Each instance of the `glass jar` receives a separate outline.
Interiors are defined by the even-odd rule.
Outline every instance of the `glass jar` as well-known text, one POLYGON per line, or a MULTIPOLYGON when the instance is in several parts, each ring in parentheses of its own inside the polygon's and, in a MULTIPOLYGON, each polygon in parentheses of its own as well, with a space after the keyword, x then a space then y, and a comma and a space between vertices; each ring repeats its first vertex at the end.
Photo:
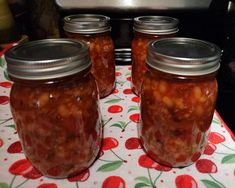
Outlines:
POLYGON ((220 64, 220 49, 213 44, 199 40, 187 38, 169 38, 151 42, 148 47, 147 62, 148 69, 145 75, 142 87, 141 96, 141 103, 140 107, 141 111, 140 125, 138 128, 141 141, 147 154, 161 164, 173 167, 180 167, 189 165, 198 159, 202 153, 207 142, 207 138, 214 112, 217 95, 217 82, 215 76, 220 64))
POLYGON ((64 18, 64 26, 65 36, 69 38, 79 39, 85 42, 89 45, 92 63, 92 67, 91 71, 97 82, 100 98, 103 98, 109 95, 113 90, 115 86, 115 61, 114 44, 110 34, 111 27, 109 22, 110 18, 102 15, 88 14, 80 14, 68 16, 64 18))
POLYGON ((95 80, 90 73, 91 64, 88 47, 85 43, 77 41, 62 39, 46 39, 27 43, 13 47, 5 54, 7 65, 8 74, 14 82, 10 95, 10 104, 13 117, 17 127, 17 131, 25 154, 35 167, 45 175, 54 178, 64 178, 80 172, 89 167, 94 161, 100 149, 102 133, 101 118, 98 103, 98 92, 95 80))
POLYGON ((155 40, 163 38, 172 37, 176 36, 176 35, 178 31, 178 19, 170 17, 162 16, 140 16, 142 17, 138 17, 134 18, 134 37, 132 41, 132 76, 132 89, 135 94, 140 95, 140 90, 144 75, 147 69, 146 66, 146 61, 147 47, 148 43, 152 40, 155 40))

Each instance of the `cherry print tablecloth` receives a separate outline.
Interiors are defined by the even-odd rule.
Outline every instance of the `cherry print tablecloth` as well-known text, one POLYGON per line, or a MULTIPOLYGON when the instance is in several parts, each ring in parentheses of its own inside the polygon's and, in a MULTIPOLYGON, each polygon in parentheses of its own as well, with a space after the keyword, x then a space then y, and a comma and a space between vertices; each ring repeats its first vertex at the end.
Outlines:
POLYGON ((45 177, 33 167, 29 161, 24 156, 10 111, 9 104, 9 94, 12 84, 8 79, 5 69, 6 63, 2 55, 0 62, 0 188, 8 188, 12 187, 17 188, 21 187, 28 188, 79 188, 123 188, 160 187, 195 188, 200 187, 215 188, 234 187, 235 179, 235 138, 233 134, 222 120, 217 112, 215 112, 207 146, 204 153, 197 162, 190 166, 183 168, 170 168, 162 166, 150 159, 143 151, 140 146, 137 136, 137 123, 139 119, 139 98, 132 93, 130 87, 130 78, 131 66, 116 66, 116 88, 111 95, 100 101, 104 131, 103 145, 99 157, 93 165, 83 173, 68 179, 52 179, 45 177))

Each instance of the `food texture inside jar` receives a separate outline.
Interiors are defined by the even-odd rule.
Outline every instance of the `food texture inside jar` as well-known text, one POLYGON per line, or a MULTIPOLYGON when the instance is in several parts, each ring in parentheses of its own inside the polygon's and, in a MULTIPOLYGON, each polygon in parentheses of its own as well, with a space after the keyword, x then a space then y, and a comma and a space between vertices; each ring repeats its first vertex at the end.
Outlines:
POLYGON ((147 46, 147 45, 150 40, 150 38, 148 37, 137 37, 133 39, 132 44, 132 87, 134 92, 138 95, 140 94, 141 86, 144 74, 146 71, 147 70, 145 60, 146 62, 147 46))
POLYGON ((146 61, 147 51, 147 47, 150 42, 154 40, 157 40, 168 37, 172 37, 176 34, 160 35, 153 35, 140 33, 136 32, 134 39, 132 41, 132 66, 132 88, 135 94, 140 95, 142 82, 143 82, 144 75, 147 70, 146 61))
POLYGON ((24 84, 15 84, 12 89, 10 102, 13 116, 17 126, 17 131, 22 142, 23 148, 28 159, 45 175, 50 177, 63 178, 82 171, 90 166, 97 156, 100 147, 102 134, 101 127, 101 121, 97 102, 98 96, 95 81, 89 75, 81 79, 69 81, 62 83, 32 85, 24 84))
POLYGON ((69 38, 73 38, 81 40, 85 42, 89 45, 90 49, 90 53, 92 62, 92 67, 91 71, 94 76, 96 80, 99 91, 100 96, 101 98, 105 97, 111 93, 115 86, 115 68, 114 45, 112 39, 108 33, 95 34, 91 35, 85 35, 73 33, 66 32, 66 34, 69 38))
POLYGON ((200 79, 192 79, 188 80, 184 79, 172 79, 174 78, 163 79, 151 73, 147 73, 144 81, 142 90, 141 101, 141 124, 139 128, 139 131, 143 145, 147 152, 154 159, 163 164, 176 167, 181 166, 185 166, 190 164, 199 158, 207 141, 207 136, 212 120, 214 112, 216 98, 217 96, 217 83, 215 79, 206 77, 205 76, 200 79))

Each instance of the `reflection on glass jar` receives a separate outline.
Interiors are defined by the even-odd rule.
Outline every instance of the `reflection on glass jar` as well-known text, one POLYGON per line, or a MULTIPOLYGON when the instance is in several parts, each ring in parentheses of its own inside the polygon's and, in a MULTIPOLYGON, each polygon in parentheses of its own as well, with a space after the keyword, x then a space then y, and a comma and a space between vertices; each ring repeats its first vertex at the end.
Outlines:
POLYGON ((140 17, 136 17, 134 20, 134 37, 132 41, 132 88, 135 94, 139 95, 140 93, 141 85, 143 80, 144 74, 147 70, 146 66, 146 62, 147 46, 150 41, 163 38, 172 37, 176 36, 176 35, 178 31, 178 20, 175 18, 168 17, 164 16, 144 16, 140 17))
POLYGON ((92 62, 92 67, 91 71, 95 78, 96 79, 99 92, 101 98, 105 97, 111 93, 115 86, 115 63, 114 44, 110 34, 111 27, 109 22, 110 18, 102 15, 84 14, 74 15, 68 16, 64 18, 64 26, 65 34, 68 38, 72 38, 81 40, 85 42, 89 45, 92 62))
POLYGON ((162 164, 175 167, 185 166, 189 165, 198 159, 202 153, 207 141, 207 137, 213 117, 217 94, 217 82, 215 78, 216 73, 219 67, 220 55, 220 49, 214 45, 210 43, 194 39, 182 38, 169 38, 151 42, 148 47, 147 63, 148 71, 146 72, 142 87, 141 98, 141 117, 139 129, 140 137, 145 150, 153 159, 162 164))
POLYGON ((98 104, 98 93, 95 80, 90 73, 91 62, 90 62, 88 46, 84 43, 77 41, 58 39, 49 39, 27 43, 14 47, 6 53, 6 59, 8 63, 8 72, 10 77, 14 82, 10 96, 10 102, 12 114, 17 127, 17 131, 26 156, 38 170, 40 170, 44 175, 55 178, 64 178, 80 172, 89 167, 94 161, 100 148, 102 132, 100 112, 98 104))

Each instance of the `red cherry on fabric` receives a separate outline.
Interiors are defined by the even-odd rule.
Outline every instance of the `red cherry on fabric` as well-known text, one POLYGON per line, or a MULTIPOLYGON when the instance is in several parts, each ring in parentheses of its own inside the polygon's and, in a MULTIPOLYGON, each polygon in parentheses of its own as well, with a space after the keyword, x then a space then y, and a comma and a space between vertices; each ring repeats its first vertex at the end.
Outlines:
POLYGON ((138 160, 138 164, 142 167, 147 168, 154 168, 158 166, 159 165, 145 154, 144 154, 140 156, 138 160))
POLYGON ((213 143, 209 143, 205 146, 204 153, 204 154, 208 155, 212 155, 216 149, 217 148, 216 145, 212 144, 213 143))
POLYGON ((140 97, 133 97, 131 100, 134 102, 139 103, 140 101, 140 97))
POLYGON ((11 88, 13 84, 10 82, 0 82, 0 86, 6 88, 11 88))
POLYGON ((133 94, 132 89, 127 88, 129 89, 124 89, 123 92, 125 94, 132 94, 132 92, 133 94))
POLYGON ((201 159, 197 160, 197 161, 195 165, 197 170, 202 173, 216 173, 217 171, 217 167, 215 163, 210 160, 206 159, 201 159))
POLYGON ((225 141, 225 137, 219 133, 215 132, 210 132, 208 136, 209 143, 210 142, 214 144, 218 144, 225 141))
POLYGON ((22 159, 20 160, 19 160, 13 163, 9 168, 9 172, 15 175, 21 175, 29 179, 35 179, 41 177, 42 175, 38 170, 34 168, 30 162, 26 159, 22 159))
POLYGON ((140 139, 135 137, 130 137, 132 138, 127 139, 125 143, 125 147, 130 150, 135 149, 140 149, 141 147, 140 143, 140 139))
POLYGON ((36 188, 57 188, 57 185, 54 183, 44 183, 40 185, 36 188))
POLYGON ((23 159, 19 160, 13 163, 9 168, 9 172, 15 175, 22 175, 28 171, 28 169, 32 168, 32 164, 26 159, 23 159))
POLYGON ((124 180, 119 176, 111 176, 107 177, 104 181, 102 185, 102 188, 125 188, 126 186, 126 184, 124 180))
POLYGON ((134 114, 130 115, 129 119, 136 123, 138 123, 140 119, 140 117, 139 113, 134 114))
POLYGON ((78 182, 76 181, 83 182, 85 181, 89 178, 90 174, 89 169, 86 170, 79 174, 72 177, 70 177, 69 176, 68 181, 73 182, 78 182))
POLYGON ((4 45, 4 49, 0 51, 0 59, 2 55, 15 44, 11 43, 10 43, 8 44, 5 46, 4 45))
POLYGON ((2 139, 0 137, 0 147, 2 147, 4 143, 2 139))
POLYGON ((9 97, 7 96, 0 96, 0 103, 1 105, 5 105, 9 103, 9 97))
POLYGON ((42 176, 41 172, 40 172, 35 168, 33 166, 32 170, 31 170, 28 172, 24 174, 23 173, 23 177, 30 179, 36 179, 41 177, 42 176))
POLYGON ((118 143, 117 139, 110 137, 105 137, 107 138, 103 138, 102 145, 102 150, 104 151, 112 149, 117 147, 119 143, 118 143))
POLYGON ((123 111, 123 108, 121 106, 117 105, 113 105, 108 108, 108 112, 113 113, 119 113, 123 111))
POLYGON ((118 89, 115 88, 112 92, 112 94, 115 94, 119 92, 118 89))
POLYGON ((116 71, 115 76, 121 76, 122 75, 121 72, 117 72, 116 71))
POLYGON ((177 188, 198 188, 198 185, 196 181, 192 176, 185 174, 184 175, 180 175, 176 177, 175 182, 177 188))
POLYGON ((158 164, 157 165, 154 169, 158 170, 159 171, 165 171, 166 172, 171 170, 173 168, 165 166, 158 164))
POLYGON ((21 153, 22 151, 22 147, 20 141, 17 141, 13 143, 8 147, 7 152, 10 153, 21 153))
POLYGON ((131 76, 126 78, 129 82, 130 81, 132 80, 131 76))

